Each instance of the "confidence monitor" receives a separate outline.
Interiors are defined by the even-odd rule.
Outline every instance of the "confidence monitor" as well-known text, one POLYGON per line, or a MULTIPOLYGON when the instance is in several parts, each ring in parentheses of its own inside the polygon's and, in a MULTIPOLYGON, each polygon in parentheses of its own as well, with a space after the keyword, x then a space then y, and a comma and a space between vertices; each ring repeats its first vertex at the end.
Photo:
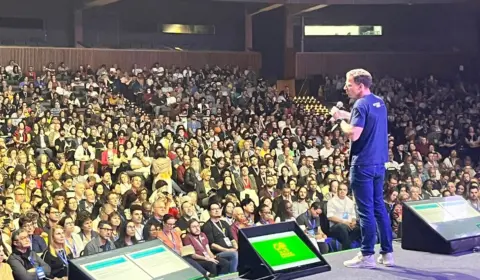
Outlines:
POLYGON ((239 252, 239 274, 243 278, 248 279, 273 278, 277 280, 286 279, 293 279, 309 275, 320 273, 331 270, 329 265, 309 239, 300 228, 295 221, 287 222, 241 229, 239 232, 238 242, 239 252))
POLYGON ((422 251, 445 254, 453 254, 468 251, 480 245, 480 213, 473 208, 470 203, 460 196, 449 197, 418 201, 413 201, 405 202, 403 207, 402 230, 402 248, 412 250, 422 251))
POLYGON ((153 279, 174 280, 183 279, 188 280, 201 279, 205 279, 200 272, 193 268, 177 254, 159 240, 154 240, 94 255, 83 257, 69 261, 69 279, 80 280, 91 280, 95 279, 102 280, 118 280, 122 279, 133 280, 149 280, 153 279))

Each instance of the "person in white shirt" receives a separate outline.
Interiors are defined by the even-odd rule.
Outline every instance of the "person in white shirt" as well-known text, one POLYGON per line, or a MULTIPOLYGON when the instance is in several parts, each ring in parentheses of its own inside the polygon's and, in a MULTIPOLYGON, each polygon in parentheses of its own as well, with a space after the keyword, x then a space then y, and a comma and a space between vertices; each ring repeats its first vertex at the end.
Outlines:
POLYGON ((178 68, 175 73, 174 72, 172 76, 174 80, 182 79, 183 78, 183 74, 179 72, 178 68))
POLYGON ((166 82, 165 82, 163 87, 161 88, 163 89, 161 89, 164 94, 168 92, 168 93, 173 92, 173 88, 166 82))
POLYGON ((314 161, 317 161, 319 158, 319 152, 317 147, 313 146, 313 140, 311 139, 307 139, 305 147, 305 156, 310 157, 312 157, 314 161))
POLYGON ((99 85, 95 82, 94 82, 92 78, 89 78, 87 84, 86 82, 85 88, 88 89, 91 87, 93 87, 95 90, 95 88, 99 88, 99 85))
POLYGON ((337 195, 330 199, 327 204, 327 217, 330 222, 330 236, 338 240, 342 245, 342 250, 351 249, 351 244, 352 242, 360 239, 361 235, 359 226, 357 223, 357 218, 354 201, 347 196, 348 189, 347 185, 342 183, 338 189, 337 195))
POLYGON ((132 68, 132 73, 135 77, 136 76, 144 71, 140 68, 139 68, 137 64, 134 64, 132 68))
POLYGON ((131 218, 135 226, 135 236, 138 241, 143 241, 143 227, 144 229, 143 220, 143 213, 142 206, 141 206, 137 204, 132 204, 130 208, 131 218))
POLYGON ((192 77, 192 73, 193 74, 191 69, 189 68, 191 67, 185 67, 187 68, 183 70, 183 76, 186 77, 192 77))
POLYGON ((385 166, 387 170, 392 171, 398 171, 402 168, 400 167, 404 164, 401 165, 397 162, 394 160, 394 156, 392 152, 390 152, 389 155, 389 162, 385 163, 385 166))
POLYGON ((326 140, 325 142, 325 146, 321 149, 319 153, 322 160, 326 160, 328 157, 332 155, 335 149, 333 147, 330 140, 326 140))
POLYGON ((79 173, 83 173, 86 169, 84 165, 83 168, 84 167, 82 170, 82 163, 85 165, 86 164, 94 160, 95 158, 95 151, 91 146, 90 148, 88 141, 83 139, 82 144, 83 145, 78 146, 75 152, 74 157, 77 165, 79 165, 82 171, 79 173))

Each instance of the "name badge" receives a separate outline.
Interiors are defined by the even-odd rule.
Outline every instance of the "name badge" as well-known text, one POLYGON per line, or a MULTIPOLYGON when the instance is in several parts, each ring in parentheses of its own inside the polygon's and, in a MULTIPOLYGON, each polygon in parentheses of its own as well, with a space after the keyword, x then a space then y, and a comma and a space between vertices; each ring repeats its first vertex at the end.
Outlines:
POLYGON ((307 230, 307 233, 312 236, 316 236, 315 235, 314 229, 310 229, 312 230, 307 230))
POLYGON ((343 215, 342 219, 347 220, 348 220, 349 215, 348 212, 344 212, 343 215))
POLYGON ((45 279, 46 276, 45 275, 44 269, 40 266, 39 266, 35 268, 37 269, 36 270, 37 278, 40 279, 45 279))
POLYGON ((232 247, 232 243, 230 239, 228 237, 224 237, 224 240, 226 244, 228 247, 232 247))

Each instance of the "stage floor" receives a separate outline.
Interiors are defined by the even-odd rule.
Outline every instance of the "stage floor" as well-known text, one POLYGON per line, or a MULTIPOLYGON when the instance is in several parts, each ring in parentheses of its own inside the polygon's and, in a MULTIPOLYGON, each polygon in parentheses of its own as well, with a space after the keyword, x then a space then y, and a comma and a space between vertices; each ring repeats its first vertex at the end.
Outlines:
POLYGON ((403 250, 400 244, 395 242, 394 245, 394 255, 396 266, 392 267, 386 267, 378 265, 376 269, 357 269, 347 268, 343 266, 343 261, 353 258, 358 253, 358 249, 335 253, 326 254, 325 258, 332 268, 331 272, 300 278, 304 280, 310 280, 323 278, 331 280, 336 279, 340 279, 344 280, 353 279, 357 280, 364 279, 386 279, 390 280, 399 279, 415 279, 430 280, 434 279, 445 280, 467 280, 480 279, 479 253, 470 253, 458 256, 444 255, 413 251, 403 250))
MULTIPOLYGON (((343 262, 354 257, 360 250, 356 249, 341 252, 337 252, 323 255, 332 268, 331 271, 297 279, 304 280, 316 280, 320 279, 337 280, 376 280, 380 279, 391 280, 405 280, 409 279, 422 280, 480 280, 480 267, 479 263, 480 253, 470 253, 457 256, 437 254, 413 251, 403 250, 399 242, 394 242, 394 254, 396 266, 392 267, 386 267, 379 265, 374 269, 357 269, 347 268, 343 266, 343 262)), ((227 280, 239 279, 238 274, 234 274, 216 278, 216 279, 227 280)), ((376 248, 377 254, 379 250, 378 244, 376 248)))

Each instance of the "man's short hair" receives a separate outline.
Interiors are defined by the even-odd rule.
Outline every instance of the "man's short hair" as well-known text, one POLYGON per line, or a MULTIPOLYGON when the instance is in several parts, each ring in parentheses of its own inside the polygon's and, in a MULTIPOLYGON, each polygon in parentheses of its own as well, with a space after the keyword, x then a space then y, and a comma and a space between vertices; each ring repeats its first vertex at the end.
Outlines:
POLYGON ((255 206, 255 202, 250 198, 246 198, 242 200, 241 203, 240 202, 242 208, 246 206, 251 203, 253 203, 255 206))
POLYGON ((143 213, 143 209, 141 205, 136 204, 132 204, 130 208, 130 211, 132 215, 135 211, 139 211, 143 213))
POLYGON ((372 76, 369 72, 364 69, 358 68, 360 69, 355 69, 351 70, 347 73, 347 77, 350 76, 352 76, 355 83, 359 85, 359 84, 363 84, 366 88, 370 88, 373 82, 371 81, 373 80, 372 76))
POLYGON ((45 214, 50 214, 52 208, 53 209, 57 209, 58 211, 58 208, 52 205, 49 205, 45 210, 45 214))
POLYGON ((321 209, 322 208, 320 202, 316 201, 312 203, 310 207, 311 208, 313 208, 315 210, 321 209))
POLYGON ((18 221, 19 227, 22 228, 25 224, 29 223, 33 223, 33 220, 29 217, 25 215, 24 215, 20 216, 20 217, 18 221))
POLYGON ((21 233, 26 232, 28 232, 24 229, 21 228, 13 232, 11 238, 12 242, 12 246, 14 241, 18 241, 18 237, 21 233))
POLYGON ((214 205, 216 205, 220 207, 218 208, 222 208, 221 204, 220 203, 216 201, 211 201, 213 202, 210 202, 208 206, 208 210, 211 211, 211 207, 214 205))
POLYGON ((108 226, 112 227, 111 223, 107 221, 102 221, 104 220, 100 221, 98 225, 98 229, 100 229, 104 227, 104 225, 110 225, 108 226))

